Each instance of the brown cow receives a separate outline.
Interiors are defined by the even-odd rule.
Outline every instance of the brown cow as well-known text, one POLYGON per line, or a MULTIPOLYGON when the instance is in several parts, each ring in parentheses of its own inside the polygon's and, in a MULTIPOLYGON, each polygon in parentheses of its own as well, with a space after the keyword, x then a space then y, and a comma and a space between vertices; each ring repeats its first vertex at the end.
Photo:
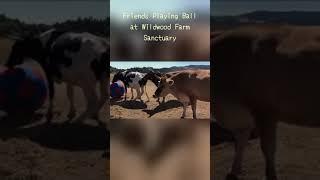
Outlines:
POLYGON ((220 124, 233 132, 236 140, 236 152, 231 172, 228 174, 227 179, 236 179, 241 170, 242 156, 251 130, 256 127, 260 130, 261 146, 266 162, 266 174, 267 180, 277 180, 275 165, 276 139, 276 134, 277 120, 304 126, 320 127, 320 116, 318 104, 320 100, 320 27, 278 26, 254 26, 239 28, 222 34, 212 40, 212 52, 215 65, 214 112, 215 117, 220 124))
POLYGON ((165 76, 161 78, 159 85, 155 93, 154 97, 164 97, 169 94, 174 95, 178 100, 182 102, 183 106, 183 112, 181 118, 185 118, 186 112, 186 108, 189 103, 191 103, 193 114, 193 118, 196 119, 196 106, 197 100, 209 102, 210 100, 210 70, 186 70, 170 73, 165 76))

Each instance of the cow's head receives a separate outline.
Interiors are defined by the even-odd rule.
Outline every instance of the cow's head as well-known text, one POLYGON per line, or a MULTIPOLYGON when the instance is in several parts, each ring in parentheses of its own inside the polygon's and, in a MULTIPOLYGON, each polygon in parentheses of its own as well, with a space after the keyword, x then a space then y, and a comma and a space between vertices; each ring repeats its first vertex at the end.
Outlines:
POLYGON ((154 98, 163 97, 167 96, 170 92, 170 90, 174 88, 174 80, 171 80, 173 79, 166 77, 168 76, 162 76, 160 80, 160 82, 156 91, 155 92, 154 96, 153 96, 154 98))
POLYGON ((39 38, 33 37, 25 37, 25 38, 17 40, 15 42, 12 47, 11 52, 9 56, 7 63, 6 61, 6 66, 11 67, 16 66, 14 65, 22 64, 24 59, 27 58, 31 58, 37 61, 42 65, 44 65, 45 61, 45 51, 42 43, 39 38))
POLYGON ((115 74, 113 78, 112 83, 117 82, 115 81, 122 80, 120 81, 125 82, 125 78, 122 72, 119 72, 115 74))
POLYGON ((146 79, 150 80, 157 86, 159 85, 162 74, 159 72, 155 72, 151 70, 151 71, 148 72, 145 76, 146 79))

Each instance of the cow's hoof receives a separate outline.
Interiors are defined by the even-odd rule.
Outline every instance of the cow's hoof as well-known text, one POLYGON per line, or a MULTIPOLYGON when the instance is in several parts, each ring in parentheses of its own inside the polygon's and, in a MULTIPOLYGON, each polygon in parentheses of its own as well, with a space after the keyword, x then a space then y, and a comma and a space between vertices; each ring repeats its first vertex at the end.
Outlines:
POLYGON ((181 119, 185 119, 184 115, 183 117, 182 115, 181 119))
POLYGON ((239 178, 235 175, 230 173, 226 176, 226 180, 239 180, 239 178))

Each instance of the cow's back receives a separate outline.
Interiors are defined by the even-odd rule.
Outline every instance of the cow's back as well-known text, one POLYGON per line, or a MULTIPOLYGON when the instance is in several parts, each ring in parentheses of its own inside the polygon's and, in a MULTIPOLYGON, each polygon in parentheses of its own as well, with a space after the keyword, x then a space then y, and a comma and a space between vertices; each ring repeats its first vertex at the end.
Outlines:
POLYGON ((320 63, 319 59, 320 55, 320 42, 316 42, 320 34, 319 27, 293 27, 287 26, 277 30, 273 29, 255 28, 239 29, 223 34, 215 39, 213 45, 213 52, 215 75, 215 83, 214 96, 216 100, 227 99, 232 100, 235 104, 239 103, 250 108, 250 111, 254 113, 264 113, 277 119, 297 124, 306 125, 320 125, 318 120, 320 115, 317 104, 320 100, 320 84, 318 83, 320 76, 320 63))
POLYGON ((174 82, 174 86, 177 88, 178 92, 181 92, 190 96, 193 96, 202 101, 210 101, 210 71, 208 70, 184 70, 186 71, 177 72, 173 72, 171 78, 174 82))
POLYGON ((100 78, 96 76, 102 75, 102 71, 106 71, 107 64, 107 60, 109 45, 107 40, 89 33, 76 33, 68 32, 70 33, 65 33, 58 38, 56 40, 52 47, 52 51, 51 58, 54 64, 55 63, 61 64, 61 71, 63 75, 64 81, 71 82, 75 84, 82 84, 83 80, 94 81, 100 78))

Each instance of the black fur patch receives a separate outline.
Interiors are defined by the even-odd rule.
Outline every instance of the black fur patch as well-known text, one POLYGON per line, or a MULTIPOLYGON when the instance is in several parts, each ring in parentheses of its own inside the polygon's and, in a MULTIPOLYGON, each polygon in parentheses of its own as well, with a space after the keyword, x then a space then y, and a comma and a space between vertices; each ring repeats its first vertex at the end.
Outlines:
POLYGON ((51 61, 56 64, 61 64, 66 66, 64 67, 70 67, 72 64, 72 60, 70 57, 66 57, 65 54, 66 51, 73 52, 77 52, 81 49, 81 45, 82 43, 81 38, 75 38, 73 39, 66 39, 65 41, 59 42, 53 45, 50 56, 51 57, 51 61))
POLYGON ((49 53, 52 47, 52 45, 59 37, 65 33, 66 33, 66 31, 56 30, 52 32, 50 37, 45 46, 46 51, 49 53))
POLYGON ((41 42, 40 39, 33 37, 28 37, 22 40, 17 40, 14 44, 11 49, 11 52, 7 61, 6 66, 11 67, 16 66, 14 65, 22 64, 24 59, 27 58, 31 58, 37 61, 42 65, 44 64, 45 54, 43 53, 45 53, 41 42))
POLYGON ((62 77, 62 75, 59 69, 59 65, 63 65, 66 67, 70 67, 72 64, 72 58, 68 57, 65 56, 65 51, 74 52, 78 52, 81 48, 81 44, 82 42, 80 38, 76 38, 72 39, 67 39, 64 41, 59 42, 53 45, 50 52, 50 64, 51 72, 56 78, 61 79, 62 77))
POLYGON ((145 86, 148 80, 149 79, 142 78, 139 82, 140 87, 145 86))
POLYGON ((156 89, 155 93, 156 97, 159 97, 161 93, 163 90, 164 86, 160 86, 156 89))
POLYGON ((135 74, 126 75, 129 73, 127 72, 125 76, 124 81, 128 84, 133 82, 132 79, 133 78, 135 78, 135 74))

